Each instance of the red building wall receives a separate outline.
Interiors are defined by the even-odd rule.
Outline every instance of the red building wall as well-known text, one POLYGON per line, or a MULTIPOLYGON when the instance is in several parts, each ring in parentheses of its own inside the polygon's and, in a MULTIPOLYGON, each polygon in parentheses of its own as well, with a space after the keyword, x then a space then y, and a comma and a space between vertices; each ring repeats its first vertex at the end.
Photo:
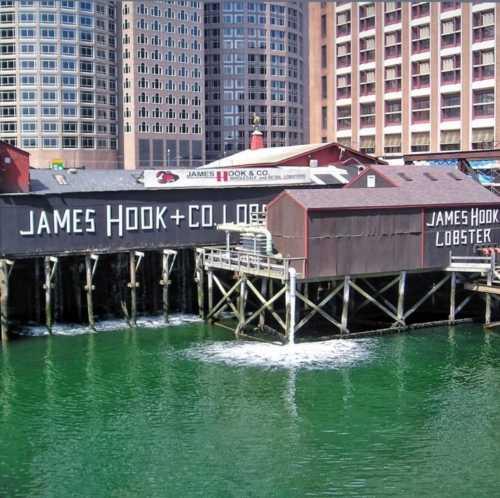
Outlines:
POLYGON ((0 141, 0 193, 4 193, 29 192, 30 188, 29 165, 29 153, 8 144, 0 141))

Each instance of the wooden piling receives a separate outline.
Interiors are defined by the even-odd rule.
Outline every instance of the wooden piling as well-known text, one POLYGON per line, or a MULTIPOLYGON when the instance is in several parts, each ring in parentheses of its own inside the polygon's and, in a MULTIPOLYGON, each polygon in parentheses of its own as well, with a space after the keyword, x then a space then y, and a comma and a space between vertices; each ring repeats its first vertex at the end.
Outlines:
POLYGON ((348 333, 348 327, 347 329, 348 319, 349 306, 350 296, 350 277, 346 276, 344 279, 343 296, 343 303, 341 321, 341 333, 348 333))
POLYGON ((87 254, 85 257, 86 285, 85 286, 88 318, 89 326, 93 329, 95 329, 95 321, 93 303, 93 290, 96 288, 93 284, 93 278, 95 271, 98 259, 98 255, 94 255, 87 254), (94 261, 94 264, 91 263, 94 261))
MULTIPOLYGON (((268 279, 266 278, 262 278, 261 283, 260 291, 261 295, 265 298, 267 297, 268 279)), ((259 316, 259 323, 258 327, 260 331, 263 331, 265 326, 265 320, 266 312, 264 308, 262 312, 259 316)))
MULTIPOLYGON (((209 312, 209 315, 213 308, 214 303, 213 299, 214 299, 213 278, 213 272, 212 270, 208 270, 207 275, 208 297, 208 314, 209 312)), ((213 320, 211 317, 208 321, 212 324, 213 320)))
POLYGON ((46 256, 44 259, 44 267, 45 281, 44 285, 45 293, 45 304, 46 326, 50 334, 52 334, 53 319, 52 298, 53 279, 58 263, 58 258, 51 256, 46 256))
POLYGON ((398 289, 397 315, 398 320, 404 321, 404 309, 405 293, 407 273, 406 271, 402 271, 399 276, 398 289))
POLYGON ((144 253, 137 251, 130 251, 129 256, 129 261, 130 281, 128 285, 130 289, 130 299, 131 305, 129 322, 130 326, 135 327, 137 320, 137 288, 139 287, 139 283, 137 281, 137 271, 144 256, 144 253))
POLYGON ((0 317, 1 341, 2 343, 6 342, 8 338, 9 328, 8 303, 9 293, 9 279, 10 273, 13 263, 3 258, 0 262, 0 317))
POLYGON ((456 310, 456 272, 452 272, 451 275, 450 298, 449 323, 453 323, 455 322, 456 310))
POLYGON ((162 257, 162 278, 160 284, 163 286, 162 297, 164 320, 167 324, 169 320, 169 287, 171 283, 170 276, 177 255, 177 251, 171 250, 163 250, 162 257))
POLYGON ((242 273, 240 276, 240 285, 238 305, 238 315, 239 321, 238 325, 236 329, 236 337, 239 337, 241 331, 242 333, 245 321, 246 296, 246 275, 242 273))
POLYGON ((205 304, 204 274, 203 261, 203 249, 196 249, 196 266, 195 264, 196 272, 197 294, 198 307, 199 311, 199 315, 201 319, 205 320, 206 315, 205 304))

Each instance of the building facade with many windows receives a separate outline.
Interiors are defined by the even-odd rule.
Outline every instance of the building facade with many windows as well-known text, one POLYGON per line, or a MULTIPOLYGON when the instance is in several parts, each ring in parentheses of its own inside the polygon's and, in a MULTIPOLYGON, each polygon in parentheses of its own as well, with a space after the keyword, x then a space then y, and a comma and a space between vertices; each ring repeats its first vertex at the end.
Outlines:
POLYGON ((62 161, 66 167, 79 166, 104 168, 117 166, 117 118, 117 36, 116 6, 114 0, 0 0, 0 138, 30 152, 32 166, 48 167, 53 160, 62 161))
POLYGON ((310 128, 312 141, 337 141, 368 153, 391 158, 412 152, 430 152, 496 148, 500 147, 500 111, 495 108, 495 99, 500 89, 500 5, 492 2, 468 2, 452 1, 430 2, 324 2, 310 3, 310 128))
POLYGON ((123 89, 123 166, 128 169, 141 168, 198 166, 204 163, 204 76, 203 53, 203 2, 190 0, 123 0, 121 6, 122 24, 122 80, 120 84, 123 89))
POLYGON ((205 29, 206 117, 206 150, 207 160, 213 160, 249 148, 254 114, 259 116, 266 146, 280 146, 306 143, 308 139, 307 61, 308 57, 307 16, 307 2, 290 0, 286 2, 256 1, 220 1, 204 1, 205 29))

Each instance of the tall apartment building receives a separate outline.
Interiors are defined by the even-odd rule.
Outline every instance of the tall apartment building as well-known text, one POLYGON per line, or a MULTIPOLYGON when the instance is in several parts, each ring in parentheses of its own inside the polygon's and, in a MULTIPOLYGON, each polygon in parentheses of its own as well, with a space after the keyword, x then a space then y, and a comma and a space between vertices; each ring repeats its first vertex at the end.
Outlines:
POLYGON ((0 0, 0 138, 29 151, 32 165, 46 168, 55 159, 62 160, 66 166, 117 167, 117 87, 116 6, 114 0, 0 0))
POLYGON ((336 141, 378 156, 397 156, 403 153, 464 150, 500 147, 500 110, 495 104, 500 86, 500 5, 492 2, 468 2, 452 1, 430 2, 333 2, 319 1, 310 3, 310 108, 312 141, 336 141))
POLYGON ((169 166, 198 166, 204 162, 204 79, 203 56, 203 2, 183 0, 170 1, 164 0, 123 0, 121 11, 122 16, 123 102, 123 163, 125 168, 141 168, 169 166))
POLYGON ((307 61, 308 57, 307 22, 307 1, 241 1, 204 1, 205 29, 206 114, 206 150, 207 160, 213 160, 249 147, 254 112, 259 116, 266 146, 276 146, 300 144, 308 141, 307 61))

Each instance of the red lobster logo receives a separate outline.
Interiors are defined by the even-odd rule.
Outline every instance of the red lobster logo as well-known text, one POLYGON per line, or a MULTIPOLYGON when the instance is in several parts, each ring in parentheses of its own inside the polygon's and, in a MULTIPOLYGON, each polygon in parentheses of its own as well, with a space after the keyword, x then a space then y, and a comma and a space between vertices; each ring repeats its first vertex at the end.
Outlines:
POLYGON ((178 180, 179 176, 174 174, 170 171, 159 171, 155 174, 157 179, 160 184, 172 183, 178 180))

